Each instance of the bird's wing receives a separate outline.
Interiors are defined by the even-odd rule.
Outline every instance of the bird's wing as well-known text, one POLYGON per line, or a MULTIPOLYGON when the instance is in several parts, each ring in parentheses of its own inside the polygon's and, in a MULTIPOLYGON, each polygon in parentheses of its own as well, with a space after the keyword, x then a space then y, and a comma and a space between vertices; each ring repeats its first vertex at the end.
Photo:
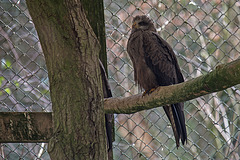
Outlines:
POLYGON ((100 70, 101 72, 102 84, 104 96, 104 98, 107 98, 112 97, 112 93, 110 87, 107 77, 107 75, 103 65, 100 59, 99 60, 100 70))
POLYGON ((141 64, 145 63, 144 57, 143 40, 142 31, 137 31, 133 33, 132 32, 128 40, 127 47, 127 51, 130 58, 133 64, 134 72, 134 79, 139 85, 139 78, 140 77, 137 77, 142 75, 138 75, 137 69, 136 68, 141 64))
MULTIPOLYGON (((157 33, 153 32, 143 32, 143 42, 144 54, 145 60, 148 66, 154 73, 157 79, 158 83, 159 86, 163 86, 175 84, 183 82, 184 80, 177 62, 177 60, 173 51, 173 50, 166 41, 161 38, 157 33)), ((184 104, 182 103, 178 103, 176 104, 172 104, 171 107, 165 106, 163 107, 172 125, 173 130, 177 145, 178 147, 179 145, 179 139, 181 138, 183 144, 184 144, 187 138, 187 137, 184 114, 183 110, 184 104)))
POLYGON ((145 60, 148 66, 150 67, 157 77, 160 86, 170 85, 183 82, 184 80, 177 62, 177 60, 173 50, 166 41, 161 38, 157 33, 153 32, 144 32, 143 35, 143 46, 144 50, 145 60))
MULTIPOLYGON (((105 114, 105 121, 106 131, 108 146, 108 152, 111 152, 112 150, 113 134, 113 114, 105 114)), ((100 59, 99 58, 100 72, 101 70, 102 86, 103 90, 104 98, 107 98, 112 97, 112 94, 109 83, 108 82, 107 75, 105 71, 104 67, 100 59)))

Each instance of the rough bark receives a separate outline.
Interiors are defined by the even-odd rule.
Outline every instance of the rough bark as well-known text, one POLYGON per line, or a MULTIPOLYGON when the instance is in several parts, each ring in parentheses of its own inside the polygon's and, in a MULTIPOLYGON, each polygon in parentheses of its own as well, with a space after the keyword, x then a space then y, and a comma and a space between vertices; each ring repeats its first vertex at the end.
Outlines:
POLYGON ((94 33, 88 22, 83 10, 80 0, 51 1, 45 0, 32 1, 28 0, 27 4, 38 34, 46 60, 50 85, 51 97, 53 108, 53 136, 50 140, 48 149, 51 159, 107 159, 106 148, 106 144, 104 124, 103 96, 98 61, 98 54, 100 50, 100 46, 94 33))
POLYGON ((240 59, 227 64, 216 67, 216 69, 208 74, 199 77, 180 84, 174 85, 169 86, 159 87, 152 93, 148 95, 142 96, 142 94, 135 95, 130 97, 122 98, 113 98, 105 99, 104 108, 106 113, 123 113, 128 114, 133 113, 144 110, 149 109, 155 108, 159 106, 164 106, 168 104, 174 104, 180 102, 186 101, 208 94, 226 89, 235 85, 240 84, 240 59))
MULTIPOLYGON (((107 72, 107 62, 106 45, 105 28, 104 9, 103 0, 81 0, 83 7, 85 10, 86 15, 89 22, 92 28, 98 39, 101 46, 101 51, 100 49, 99 57, 104 67, 106 74, 107 72)), ((107 131, 110 123, 108 119, 112 119, 112 123, 111 125, 113 128, 112 127, 112 132, 114 132, 114 119, 115 118, 109 118, 114 116, 113 115, 106 115, 105 121, 106 119, 107 123, 105 124, 109 124, 108 126, 106 126, 107 131)), ((112 145, 107 146, 112 148, 108 148, 108 160, 112 160, 113 158, 113 154, 112 145)), ((113 141, 114 141, 114 133, 111 133, 113 141)), ((104 95, 104 97, 108 97, 110 95, 104 95)), ((105 87, 104 85, 103 88, 105 87)))
POLYGON ((101 48, 99 55, 101 61, 107 73, 107 62, 106 45, 105 28, 104 9, 103 0, 81 0, 83 7, 85 10, 86 15, 89 22, 91 26, 99 41, 101 48))
POLYGON ((48 141, 52 135, 52 117, 51 113, 41 112, 34 112, 36 113, 28 112, 0 112, 0 142, 3 143, 18 143, 16 142, 23 143, 27 143, 32 142, 30 143, 39 142, 48 142, 48 141))

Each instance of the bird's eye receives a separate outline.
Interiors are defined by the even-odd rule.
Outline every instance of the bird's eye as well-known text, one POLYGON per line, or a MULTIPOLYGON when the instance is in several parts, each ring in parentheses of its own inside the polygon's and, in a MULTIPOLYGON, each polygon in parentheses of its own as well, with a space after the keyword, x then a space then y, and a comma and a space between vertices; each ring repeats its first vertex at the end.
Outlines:
POLYGON ((142 26, 146 26, 148 24, 145 22, 139 22, 139 25, 142 26))

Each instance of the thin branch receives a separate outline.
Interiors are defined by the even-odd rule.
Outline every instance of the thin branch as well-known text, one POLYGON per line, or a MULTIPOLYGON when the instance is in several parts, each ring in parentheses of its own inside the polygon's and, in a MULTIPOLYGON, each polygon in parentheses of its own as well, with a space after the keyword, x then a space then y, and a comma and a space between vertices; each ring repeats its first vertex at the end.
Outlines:
POLYGON ((144 96, 141 94, 123 98, 108 98, 104 100, 104 106, 106 113, 123 113, 128 114, 133 113, 144 110, 175 103, 186 101, 208 94, 226 89, 235 85, 240 84, 240 58, 230 63, 222 65, 217 66, 215 70, 207 74, 188 81, 183 83, 178 84, 169 86, 161 86, 157 88, 154 92, 148 95, 144 96))

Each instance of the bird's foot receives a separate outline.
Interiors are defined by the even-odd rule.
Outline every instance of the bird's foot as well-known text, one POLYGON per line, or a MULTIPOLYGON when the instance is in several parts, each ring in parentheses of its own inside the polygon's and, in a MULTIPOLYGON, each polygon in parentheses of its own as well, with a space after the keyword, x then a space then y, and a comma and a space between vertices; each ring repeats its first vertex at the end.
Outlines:
POLYGON ((153 89, 147 90, 143 93, 142 97, 146 95, 147 93, 149 95, 150 94, 156 90, 156 88, 151 88, 153 89))

